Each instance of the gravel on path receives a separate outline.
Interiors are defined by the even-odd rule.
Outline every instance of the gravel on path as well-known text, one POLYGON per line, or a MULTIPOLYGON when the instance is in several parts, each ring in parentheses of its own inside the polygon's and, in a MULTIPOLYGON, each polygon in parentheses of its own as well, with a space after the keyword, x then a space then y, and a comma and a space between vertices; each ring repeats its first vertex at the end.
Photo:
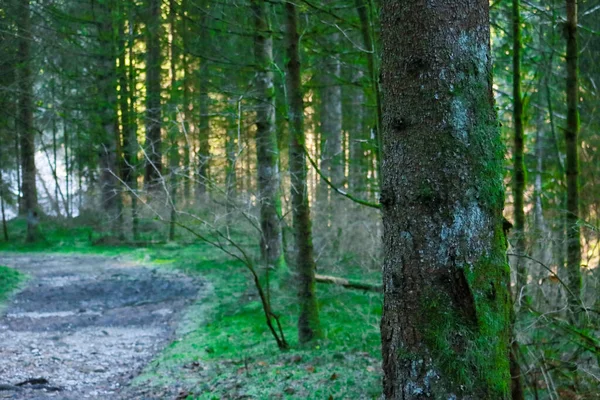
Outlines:
POLYGON ((177 393, 176 387, 155 395, 145 390, 144 394, 129 386, 130 382, 153 357, 174 338, 174 332, 185 308, 197 299, 204 282, 179 273, 148 267, 116 257, 68 255, 24 255, 0 254, 0 264, 15 268, 32 276, 26 287, 10 300, 0 315, 0 399, 15 399, 19 400, 48 399, 74 400, 87 399, 163 399, 164 393, 177 393), (19 383, 38 378, 40 383, 15 387, 19 383))

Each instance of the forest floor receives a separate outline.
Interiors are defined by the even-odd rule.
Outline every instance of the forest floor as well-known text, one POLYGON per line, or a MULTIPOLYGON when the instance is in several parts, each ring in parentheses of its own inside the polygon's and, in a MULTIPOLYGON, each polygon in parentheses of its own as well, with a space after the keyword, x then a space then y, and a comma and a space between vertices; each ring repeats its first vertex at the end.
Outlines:
POLYGON ((172 341, 183 310, 202 293, 203 281, 175 271, 143 266, 139 263, 117 257, 47 254, 23 255, 0 253, 0 265, 10 266, 29 276, 27 286, 9 301, 0 320, 0 390, 0 399, 111 399, 174 398, 179 390, 175 387, 152 388, 151 392, 127 385, 156 354, 172 341), (15 386, 29 380, 32 384, 15 386))
MULTIPOLYGON (((202 242, 149 242, 147 247, 103 244, 90 227, 46 222, 43 242, 25 244, 26 223, 17 219, 10 222, 11 242, 0 241, 0 304, 4 300, 2 289, 20 287, 22 291, 10 297, 5 308, 0 307, 0 385, 14 385, 31 378, 46 378, 48 382, 39 384, 38 389, 0 390, 0 399, 83 399, 130 400, 307 399, 378 399, 381 394, 381 360, 379 326, 382 304, 381 294, 347 289, 334 285, 317 285, 317 292, 323 329, 322 338, 308 345, 300 345, 297 340, 297 302, 289 273, 270 278, 270 292, 274 309, 279 315, 291 350, 280 352, 268 331, 258 296, 245 266, 214 247, 202 242), (23 284, 23 276, 1 265, 15 267, 28 276, 23 284), (59 386, 60 392, 41 391, 59 386)), ((380 280, 379 271, 367 271, 349 261, 344 261, 343 271, 321 268, 319 272, 367 282, 380 280)), ((252 250, 254 238, 246 245, 252 250)))

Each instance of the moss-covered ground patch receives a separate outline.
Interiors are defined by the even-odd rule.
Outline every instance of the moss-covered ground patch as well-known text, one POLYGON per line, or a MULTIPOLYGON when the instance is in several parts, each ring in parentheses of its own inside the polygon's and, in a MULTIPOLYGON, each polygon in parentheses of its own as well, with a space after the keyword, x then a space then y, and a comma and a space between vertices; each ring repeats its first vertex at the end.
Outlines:
POLYGON ((0 266, 0 305, 4 302, 13 291, 18 288, 21 283, 25 280, 25 275, 12 268, 4 266, 0 266))

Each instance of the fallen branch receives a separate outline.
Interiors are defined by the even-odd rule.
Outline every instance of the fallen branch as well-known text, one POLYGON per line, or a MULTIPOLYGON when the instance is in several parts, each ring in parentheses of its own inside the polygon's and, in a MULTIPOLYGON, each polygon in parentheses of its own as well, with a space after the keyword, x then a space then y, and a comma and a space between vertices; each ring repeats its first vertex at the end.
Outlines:
POLYGON ((315 274, 315 280, 320 283, 332 284, 344 287, 350 289, 355 289, 374 292, 382 292, 382 285, 350 280, 343 278, 325 275, 315 274))

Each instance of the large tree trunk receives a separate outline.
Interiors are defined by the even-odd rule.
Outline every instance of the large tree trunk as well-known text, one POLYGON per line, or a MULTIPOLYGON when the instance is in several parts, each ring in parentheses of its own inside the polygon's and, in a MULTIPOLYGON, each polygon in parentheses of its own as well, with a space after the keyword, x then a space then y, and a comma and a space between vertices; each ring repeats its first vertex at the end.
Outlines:
POLYGON ((162 170, 162 147, 161 130, 162 124, 161 117, 161 51, 160 44, 161 22, 161 0, 148 0, 147 5, 146 48, 146 136, 145 149, 146 153, 145 168, 145 186, 150 187, 161 178, 162 170))
POLYGON ((30 15, 30 0, 20 0, 18 8, 18 64, 19 114, 20 156, 22 175, 21 185, 22 199, 22 212, 27 218, 27 242, 34 242, 37 238, 37 222, 38 224, 35 153, 35 133, 33 125, 33 101, 32 88, 33 82, 30 63, 30 46, 32 42, 30 15))
POLYGON ((116 5, 110 0, 105 0, 97 3, 99 7, 98 34, 100 53, 98 78, 99 97, 100 129, 99 133, 100 141, 99 159, 101 170, 100 178, 102 207, 110 227, 111 234, 122 235, 121 218, 121 196, 119 188, 118 147, 119 139, 117 113, 117 79, 115 43, 113 31, 112 8, 116 5))
POLYGON ((491 79, 489 13, 487 0, 444 1, 433 4, 420 0, 384 0, 382 4, 383 174, 381 199, 384 229, 384 307, 381 325, 385 397, 389 399, 508 399, 510 395, 509 346, 511 305, 505 234, 503 230, 503 150, 494 108, 491 79))
POLYGON ((566 94, 567 98, 567 125, 565 130, 566 150, 567 207, 566 225, 567 229, 567 263, 569 294, 569 308, 572 322, 581 322, 582 311, 581 304, 582 280, 580 267, 581 259, 580 228, 578 224, 579 214, 579 161, 578 146, 579 124, 578 101, 578 60, 577 19, 577 0, 566 0, 567 18, 565 33, 567 37, 567 50, 566 54, 567 70, 566 94))
POLYGON ((285 6, 286 27, 285 27, 287 63, 286 83, 289 106, 289 125, 290 129, 289 154, 289 167, 291 178, 291 193, 294 234, 297 254, 296 265, 300 311, 298 326, 299 341, 304 344, 320 336, 320 326, 315 288, 315 266, 309 203, 306 178, 307 174, 304 146, 304 108, 300 74, 298 22, 296 7, 294 3, 288 2, 285 6))
POLYGON ((257 98, 256 113, 256 136, 259 202, 260 202, 261 250, 263 258, 269 267, 280 267, 284 265, 282 246, 282 233, 280 221, 281 207, 280 193, 279 154, 275 121, 275 91, 272 67, 273 63, 273 44, 270 27, 267 4, 266 0, 252 0, 252 7, 255 31, 254 50, 257 69, 256 84, 257 98))

